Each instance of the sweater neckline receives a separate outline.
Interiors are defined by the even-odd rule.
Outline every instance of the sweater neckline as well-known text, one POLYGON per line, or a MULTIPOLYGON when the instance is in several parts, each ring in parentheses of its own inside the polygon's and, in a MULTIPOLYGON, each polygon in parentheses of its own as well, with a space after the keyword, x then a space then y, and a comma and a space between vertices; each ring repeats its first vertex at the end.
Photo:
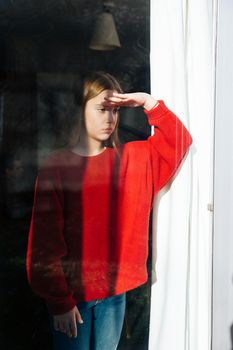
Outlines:
POLYGON ((95 155, 82 155, 76 152, 71 150, 72 149, 68 149, 69 152, 79 157, 84 158, 95 158, 100 156, 104 154, 105 152, 106 154, 107 148, 106 146, 104 149, 104 150, 99 153, 95 155))

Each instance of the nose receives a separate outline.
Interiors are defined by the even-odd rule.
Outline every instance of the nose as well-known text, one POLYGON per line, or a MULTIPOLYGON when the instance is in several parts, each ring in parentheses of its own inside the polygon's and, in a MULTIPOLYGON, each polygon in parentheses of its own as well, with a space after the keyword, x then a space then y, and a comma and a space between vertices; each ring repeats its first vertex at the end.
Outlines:
POLYGON ((112 123, 115 121, 115 116, 113 110, 114 109, 109 109, 107 113, 107 123, 111 124, 112 123))

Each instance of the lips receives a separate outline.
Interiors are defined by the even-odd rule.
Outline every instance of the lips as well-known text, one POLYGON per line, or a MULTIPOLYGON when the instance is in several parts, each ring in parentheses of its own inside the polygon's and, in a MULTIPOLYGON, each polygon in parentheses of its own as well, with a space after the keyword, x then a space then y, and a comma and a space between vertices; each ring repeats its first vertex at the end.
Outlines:
POLYGON ((105 132, 112 132, 114 130, 111 128, 107 128, 102 130, 105 132))

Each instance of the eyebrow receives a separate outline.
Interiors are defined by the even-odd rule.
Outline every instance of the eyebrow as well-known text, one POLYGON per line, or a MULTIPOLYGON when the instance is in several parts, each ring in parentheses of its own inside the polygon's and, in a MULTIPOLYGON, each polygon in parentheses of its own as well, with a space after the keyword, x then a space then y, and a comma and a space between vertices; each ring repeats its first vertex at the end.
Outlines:
MULTIPOLYGON (((111 107, 106 104, 105 103, 104 105, 105 101, 104 101, 99 104, 94 105, 97 107, 101 107, 102 109, 102 107, 106 108, 110 108, 111 109, 111 107)), ((120 107, 121 106, 117 106, 113 108, 112 109, 118 109, 119 111, 120 107)))

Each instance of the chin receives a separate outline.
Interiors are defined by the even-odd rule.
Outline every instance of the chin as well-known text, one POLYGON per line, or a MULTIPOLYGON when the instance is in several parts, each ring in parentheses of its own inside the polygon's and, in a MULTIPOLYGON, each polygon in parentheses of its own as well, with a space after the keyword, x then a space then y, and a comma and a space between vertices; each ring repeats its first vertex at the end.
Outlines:
POLYGON ((108 143, 106 142, 110 141, 110 137, 102 137, 95 140, 99 140, 97 141, 104 143, 108 143))
POLYGON ((110 142, 110 138, 107 138, 101 141, 105 144, 103 145, 105 145, 110 142))
POLYGON ((108 134, 108 135, 100 137, 100 139, 98 140, 102 141, 106 141, 110 139, 111 137, 112 136, 108 134))

